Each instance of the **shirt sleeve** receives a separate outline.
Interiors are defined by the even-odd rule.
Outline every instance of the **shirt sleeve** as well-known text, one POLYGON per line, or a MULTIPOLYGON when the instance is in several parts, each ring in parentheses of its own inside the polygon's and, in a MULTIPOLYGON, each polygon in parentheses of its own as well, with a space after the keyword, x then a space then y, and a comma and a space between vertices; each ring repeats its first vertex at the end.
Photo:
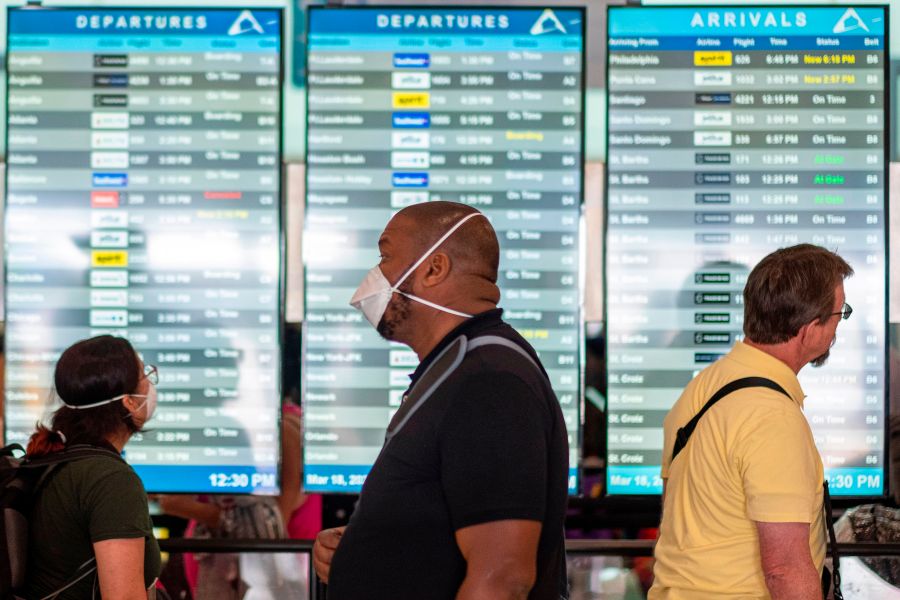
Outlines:
POLYGON ((697 384, 696 377, 686 387, 664 419, 663 426, 663 449, 661 465, 661 478, 668 479, 670 471, 676 436, 679 429, 687 424, 694 417, 695 412, 692 408, 692 399, 696 394, 695 388, 697 384))
POLYGON ((441 480, 454 530, 478 524, 508 519, 543 520, 546 508, 548 477, 548 441, 551 428, 550 411, 545 399, 513 374, 495 374, 471 377, 460 389, 441 425, 440 436, 441 480))
POLYGON ((798 522, 813 523, 822 494, 822 482, 819 477, 821 460, 812 446, 808 424, 799 410, 785 410, 756 421, 755 427, 744 436, 736 447, 738 462, 746 498, 748 515, 751 520, 763 522, 798 522))
POLYGON ((129 466, 117 464, 110 466, 98 460, 97 469, 109 469, 97 476, 87 493, 86 506, 89 533, 92 543, 112 539, 127 539, 151 537, 152 533, 150 525, 147 497, 142 484, 135 472, 129 466))

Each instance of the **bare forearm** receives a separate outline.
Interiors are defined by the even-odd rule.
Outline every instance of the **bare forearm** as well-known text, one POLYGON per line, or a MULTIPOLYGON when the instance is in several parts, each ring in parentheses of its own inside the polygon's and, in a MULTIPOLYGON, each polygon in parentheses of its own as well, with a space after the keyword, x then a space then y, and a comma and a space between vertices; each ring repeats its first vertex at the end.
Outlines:
POLYGON ((221 509, 215 504, 192 501, 183 501, 176 505, 164 506, 163 509, 168 514, 186 519, 193 519, 212 528, 218 527, 221 513, 221 509))
POLYGON ((810 524, 802 521, 790 522, 774 522, 756 521, 759 538, 761 567, 772 600, 819 600, 822 596, 820 572, 815 568, 811 555, 809 543, 810 535, 810 524))
POLYGON ((485 579, 480 580, 467 576, 457 593, 456 600, 526 600, 532 585, 526 582, 504 581, 485 579))
POLYGON ((766 584, 772 600, 820 600, 822 596, 821 581, 819 574, 811 563, 807 565, 798 565, 797 567, 766 575, 766 584))

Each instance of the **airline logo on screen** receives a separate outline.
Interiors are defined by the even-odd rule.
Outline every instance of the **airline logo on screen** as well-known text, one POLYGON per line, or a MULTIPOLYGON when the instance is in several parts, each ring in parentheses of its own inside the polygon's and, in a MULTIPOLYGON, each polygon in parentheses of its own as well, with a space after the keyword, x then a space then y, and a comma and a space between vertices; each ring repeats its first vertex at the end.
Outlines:
POLYGON ((833 33, 838 34, 843 33, 857 29, 861 29, 866 32, 869 32, 869 28, 858 14, 854 8, 848 8, 844 14, 835 25, 833 29, 833 33))
POLYGON ((566 28, 551 9, 545 9, 541 15, 530 29, 531 35, 541 35, 549 33, 558 33, 567 34, 566 28))
POLYGON ((243 10, 228 30, 228 35, 235 36, 250 32, 255 32, 259 34, 263 34, 264 30, 257 20, 249 10, 243 10))
MULTIPOLYGON (((230 36, 237 36, 245 34, 251 34, 264 35, 266 32, 264 27, 250 10, 243 10, 238 16, 229 28, 227 34, 230 36)), ((273 19, 265 23, 266 26, 274 26, 278 24, 277 20, 273 19)))

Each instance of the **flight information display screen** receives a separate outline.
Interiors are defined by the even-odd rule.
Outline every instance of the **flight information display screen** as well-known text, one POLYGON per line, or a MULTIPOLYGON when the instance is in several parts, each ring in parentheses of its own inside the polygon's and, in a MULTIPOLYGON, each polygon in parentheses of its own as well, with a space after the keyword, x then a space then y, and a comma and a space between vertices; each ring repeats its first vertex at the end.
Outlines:
POLYGON ((386 427, 419 360, 408 347, 387 344, 348 302, 369 269, 378 263, 377 239, 392 215, 406 205, 439 200, 462 202, 483 210, 497 231, 501 248, 500 283, 504 316, 538 351, 562 406, 568 428, 571 453, 570 490, 575 491, 580 427, 580 299, 579 242, 582 192, 583 12, 579 9, 553 10, 536 9, 398 8, 310 8, 308 59, 308 160, 305 244, 306 322, 303 366, 305 410, 304 487, 313 491, 358 491, 383 445, 386 427))
POLYGON ((135 435, 125 452, 149 491, 275 493, 278 487, 280 388, 281 238, 280 230, 281 12, 276 10, 68 9, 10 9, 8 16, 8 155, 5 224, 6 245, 5 442, 24 442, 52 396, 53 368, 61 351, 77 340, 104 333, 127 337, 148 363, 159 366, 159 407, 146 433, 135 435))
POLYGON ((763 256, 781 247, 810 242, 839 252, 856 271, 844 285, 853 316, 841 324, 827 366, 801 370, 800 381, 807 396, 805 408, 834 495, 881 495, 885 492, 886 348, 886 110, 887 14, 883 7, 812 7, 788 8, 743 6, 716 8, 659 7, 611 8, 608 13, 608 144, 606 294, 608 337, 608 489, 611 494, 659 494, 663 419, 693 375, 726 353, 743 334, 742 291, 750 270, 763 256))

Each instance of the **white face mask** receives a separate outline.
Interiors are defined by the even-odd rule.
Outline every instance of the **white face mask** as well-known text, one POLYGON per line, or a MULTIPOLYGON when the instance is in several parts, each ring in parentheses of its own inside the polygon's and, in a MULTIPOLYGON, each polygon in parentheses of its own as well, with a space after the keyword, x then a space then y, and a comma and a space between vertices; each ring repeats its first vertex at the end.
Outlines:
POLYGON ((147 408, 147 415, 145 422, 149 421, 155 412, 157 404, 157 393, 156 386, 151 383, 147 395, 135 394, 123 394, 112 398, 89 404, 83 405, 71 405, 64 402, 63 405, 71 409, 80 410, 88 409, 105 405, 122 400, 126 397, 139 398, 145 398, 144 402, 134 411, 138 413, 146 404, 147 408))
MULTIPOLYGON (((149 388, 148 393, 145 397, 145 402, 137 408, 138 412, 145 404, 147 406, 146 417, 144 421, 145 423, 151 420, 154 416, 157 405, 157 390, 155 385, 151 383, 149 388)), ((141 397, 139 394, 137 397, 141 397)))
POLYGON ((414 263, 400 278, 393 286, 389 282, 377 265, 370 270, 350 300, 350 304, 362 312, 373 327, 377 328, 386 310, 392 296, 396 292, 410 299, 435 309, 464 318, 468 318, 472 316, 440 305, 399 290, 399 286, 447 239, 466 222, 472 218, 485 215, 477 212, 463 217, 414 263))

